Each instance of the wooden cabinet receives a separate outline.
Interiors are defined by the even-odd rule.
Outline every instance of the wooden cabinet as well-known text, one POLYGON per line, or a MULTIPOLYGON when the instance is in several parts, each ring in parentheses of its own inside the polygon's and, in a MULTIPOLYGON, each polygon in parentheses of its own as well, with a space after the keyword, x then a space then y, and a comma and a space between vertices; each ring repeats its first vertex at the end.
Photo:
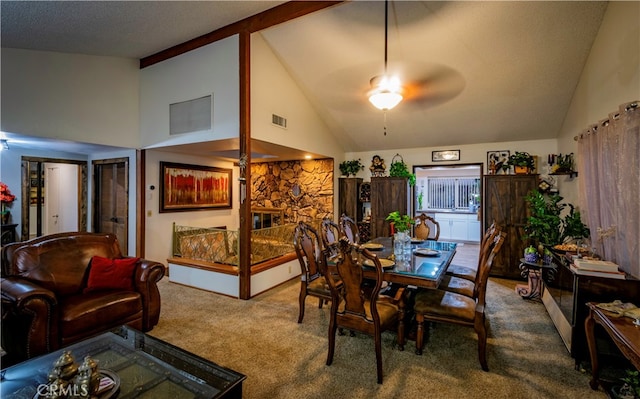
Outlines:
POLYGON ((486 229, 494 221, 508 234, 501 250, 494 260, 490 275, 510 278, 521 278, 519 267, 519 261, 527 244, 523 240, 524 226, 529 215, 528 206, 525 198, 530 191, 537 189, 538 181, 538 175, 485 175, 483 187, 484 191, 484 225, 486 229))
POLYGON ((339 178, 339 215, 345 214, 357 222, 361 222, 363 218, 363 208, 359 198, 359 192, 363 179, 361 178, 339 178))
POLYGON ((584 322, 589 312, 586 302, 611 302, 617 299, 626 302, 636 303, 640 295, 640 280, 634 279, 615 279, 575 274, 570 268, 566 260, 560 258, 558 270, 551 276, 546 275, 549 271, 543 271, 544 290, 542 300, 556 328, 569 352, 574 359, 577 367, 583 361, 589 359, 589 355, 584 322))
POLYGON ((402 214, 410 214, 409 197, 409 184, 407 178, 391 177, 371 177, 371 238, 384 237, 389 236, 390 232, 389 222, 386 219, 390 212, 398 211, 402 214))

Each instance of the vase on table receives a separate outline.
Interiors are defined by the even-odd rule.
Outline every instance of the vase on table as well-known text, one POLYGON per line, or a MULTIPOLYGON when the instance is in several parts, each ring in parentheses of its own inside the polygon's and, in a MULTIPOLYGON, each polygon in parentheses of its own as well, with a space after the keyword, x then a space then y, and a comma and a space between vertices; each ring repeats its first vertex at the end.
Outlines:
POLYGON ((393 244, 394 242, 393 248, 395 260, 396 264, 404 261, 404 246, 405 238, 408 234, 405 232, 396 232, 393 237, 393 244))

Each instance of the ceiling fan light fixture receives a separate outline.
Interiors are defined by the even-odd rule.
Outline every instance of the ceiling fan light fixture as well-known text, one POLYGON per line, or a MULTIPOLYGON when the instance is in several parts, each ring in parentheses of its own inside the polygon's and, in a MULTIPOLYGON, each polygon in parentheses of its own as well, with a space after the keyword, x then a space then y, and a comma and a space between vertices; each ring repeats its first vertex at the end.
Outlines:
POLYGON ((390 77, 384 76, 381 77, 377 76, 370 80, 373 88, 369 93, 369 101, 377 108, 381 110, 389 110, 393 108, 403 100, 402 89, 399 78, 395 76, 390 77))
POLYGON ((380 110, 389 110, 393 108, 397 105, 402 101, 403 97, 402 95, 396 92, 386 91, 378 91, 370 95, 369 100, 374 106, 380 110))

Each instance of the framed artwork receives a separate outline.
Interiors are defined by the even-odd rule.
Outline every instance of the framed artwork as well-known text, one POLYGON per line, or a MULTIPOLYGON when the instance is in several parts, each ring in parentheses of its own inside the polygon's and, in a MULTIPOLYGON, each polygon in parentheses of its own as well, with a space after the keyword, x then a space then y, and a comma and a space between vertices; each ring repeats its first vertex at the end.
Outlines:
POLYGON ((503 171, 503 165, 505 165, 509 158, 510 154, 510 150, 501 150, 497 151, 487 151, 487 166, 489 174, 497 174, 503 171))
POLYGON ((231 182, 232 176, 232 169, 227 169, 205 166, 160 162, 160 213, 184 211, 206 210, 231 208, 232 192, 231 182))
POLYGON ((440 151, 432 151, 432 161, 434 162, 449 161, 459 161, 460 159, 460 150, 444 150, 440 151))

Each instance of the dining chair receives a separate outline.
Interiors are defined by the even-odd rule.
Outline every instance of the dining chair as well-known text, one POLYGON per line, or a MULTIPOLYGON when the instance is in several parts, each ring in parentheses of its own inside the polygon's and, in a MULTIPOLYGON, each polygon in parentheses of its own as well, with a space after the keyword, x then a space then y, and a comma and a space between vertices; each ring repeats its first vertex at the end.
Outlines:
POLYGON ((405 342, 404 333, 404 288, 399 288, 394 298, 380 295, 383 279, 383 270, 378 257, 359 245, 351 243, 347 237, 341 237, 339 241, 339 254, 335 266, 343 284, 340 288, 334 282, 329 282, 333 298, 331 308, 331 315, 329 325, 329 335, 327 365, 332 365, 335 347, 336 331, 343 335, 343 329, 359 332, 373 336, 375 349, 377 374, 377 381, 380 385, 383 381, 382 358, 382 339, 381 335, 383 331, 397 328, 397 340, 399 349, 403 351, 405 342), (363 263, 375 272, 373 276, 369 275, 365 279, 363 263))
POLYGON ((339 219, 339 223, 338 223, 341 234, 347 237, 351 243, 359 244, 359 230, 357 225, 355 221, 350 217, 345 214, 342 214, 339 219))
MULTIPOLYGON (((297 225, 294 231, 294 245, 297 256, 300 263, 302 272, 301 279, 301 286, 299 296, 299 312, 298 323, 302 322, 305 311, 305 302, 307 295, 319 298, 319 308, 321 309, 324 303, 331 301, 332 297, 331 290, 323 273, 324 255, 320 246, 317 232, 309 225, 301 221, 297 225)), ((341 282, 337 281, 335 284, 340 287, 341 282)))
MULTIPOLYGON (((437 288, 460 294, 474 298, 477 298, 478 293, 480 273, 475 273, 474 280, 472 281, 467 278, 458 277, 452 274, 445 274, 437 288)), ((500 233, 500 231, 496 229, 494 233, 490 237, 490 239, 486 239, 479 256, 479 260, 478 271, 482 266, 491 252, 496 243, 496 234, 502 234, 502 238, 506 238, 506 233, 500 233)), ((476 269, 466 267, 471 271, 476 272, 476 269)))
POLYGON ((338 242, 340 235, 340 230, 338 225, 329 218, 326 217, 322 219, 320 230, 320 235, 322 242, 323 248, 327 248, 331 251, 326 255, 328 255, 327 259, 330 259, 336 256, 338 252, 338 242))
POLYGON ((489 247, 495 237, 501 230, 501 229, 494 221, 486 230, 481 241, 477 267, 475 268, 456 264, 452 264, 447 268, 446 274, 470 281, 475 282, 477 276, 477 272, 490 252, 489 247))
POLYGON ((422 351, 424 335, 424 321, 430 322, 447 323, 470 327, 474 328, 477 335, 478 345, 478 358, 483 370, 488 372, 488 366, 486 358, 486 351, 487 337, 485 307, 486 303, 486 291, 489 273, 493 260, 504 242, 505 237, 499 233, 495 239, 495 244, 479 272, 480 274, 477 299, 438 289, 427 289, 419 291, 415 296, 414 309, 416 321, 418 325, 416 337, 416 354, 421 355, 422 351))

